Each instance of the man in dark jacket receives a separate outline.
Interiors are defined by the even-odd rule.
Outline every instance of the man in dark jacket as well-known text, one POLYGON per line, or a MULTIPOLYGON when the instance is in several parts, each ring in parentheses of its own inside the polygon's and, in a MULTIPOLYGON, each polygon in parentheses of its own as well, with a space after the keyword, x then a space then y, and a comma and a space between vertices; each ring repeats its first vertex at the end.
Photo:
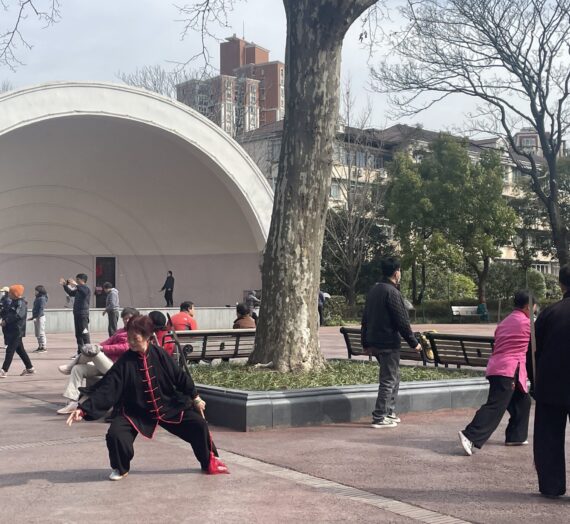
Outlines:
POLYGON ((167 277, 164 284, 160 290, 160 292, 164 291, 164 296, 166 303, 166 307, 173 307, 173 292, 175 280, 172 271, 169 270, 167 273, 167 277))
POLYGON ((413 334, 402 296, 398 288, 401 276, 401 269, 400 262, 394 258, 387 258, 382 261, 382 268, 383 278, 381 282, 374 285, 368 294, 362 320, 362 345, 368 352, 376 357, 380 365, 378 395, 374 411, 372 423, 373 428, 395 427, 400 421, 395 412, 395 406, 399 389, 400 375, 399 363, 400 359, 401 337, 413 348, 417 351, 421 351, 421 346, 413 334))
POLYGON ((20 375, 22 376, 35 374, 35 371, 31 361, 24 347, 22 339, 25 335, 26 329, 27 303, 23 297, 24 291, 24 285, 16 284, 9 287, 9 295, 11 299, 11 303, 6 309, 2 311, 2 326, 4 329, 5 338, 7 346, 4 362, 0 371, 0 378, 6 377, 15 353, 21 358, 25 366, 25 368, 20 375))
POLYGON ((559 280, 563 295, 563 299, 543 310, 536 321, 536 376, 531 376, 532 390, 536 401, 534 431, 534 460, 538 476, 540 494, 550 498, 563 495, 566 490, 565 437, 566 422, 570 414, 570 265, 565 265, 560 269, 559 280))
POLYGON ((91 291, 86 285, 88 279, 87 274, 76 274, 76 280, 70 279, 60 279, 60 283, 63 287, 66 294, 74 298, 73 310, 75 334, 78 348, 77 354, 80 354, 82 345, 90 344, 89 325, 89 318, 91 291))

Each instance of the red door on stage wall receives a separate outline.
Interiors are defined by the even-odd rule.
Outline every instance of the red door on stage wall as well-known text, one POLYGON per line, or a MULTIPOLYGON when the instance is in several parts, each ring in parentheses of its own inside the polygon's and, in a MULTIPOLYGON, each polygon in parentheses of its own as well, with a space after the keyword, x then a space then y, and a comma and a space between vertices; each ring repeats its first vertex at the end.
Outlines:
POLYGON ((106 296, 102 289, 102 287, 105 282, 109 282, 114 286, 116 286, 116 257, 96 257, 95 266, 95 284, 96 308, 105 308, 106 296))

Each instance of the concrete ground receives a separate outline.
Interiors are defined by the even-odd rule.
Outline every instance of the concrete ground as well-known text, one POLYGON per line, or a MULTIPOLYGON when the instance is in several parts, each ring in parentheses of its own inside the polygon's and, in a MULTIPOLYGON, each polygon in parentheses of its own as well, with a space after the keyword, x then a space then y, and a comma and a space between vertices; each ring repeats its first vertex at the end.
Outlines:
MULTIPOLYGON (((120 482, 109 482, 104 423, 78 423, 69 429, 55 411, 63 402, 61 394, 66 378, 55 369, 73 353, 73 338, 68 335, 52 336, 48 353, 32 357, 38 374, 31 377, 18 377, 23 365, 16 356, 8 378, 0 380, 0 523, 92 523, 115 519, 128 523, 167 522, 286 523, 323 522, 403 523, 422 522, 448 524, 461 522, 504 523, 527 522, 564 523, 569 521, 570 498, 553 501, 538 497, 530 447, 508 448, 503 445, 504 422, 485 447, 471 457, 462 456, 456 433, 470 420, 475 410, 466 410, 405 414, 399 428, 374 430, 361 423, 240 433, 213 427, 212 431, 222 456, 232 471, 230 476, 203 476, 188 446, 160 429, 154 442, 138 438, 130 476, 120 482)), ((328 356, 342 356, 342 340, 336 327, 322 329, 323 348, 328 356)), ((28 336, 27 348, 36 347, 28 336)), ((439 332, 448 328, 437 326, 439 332)))

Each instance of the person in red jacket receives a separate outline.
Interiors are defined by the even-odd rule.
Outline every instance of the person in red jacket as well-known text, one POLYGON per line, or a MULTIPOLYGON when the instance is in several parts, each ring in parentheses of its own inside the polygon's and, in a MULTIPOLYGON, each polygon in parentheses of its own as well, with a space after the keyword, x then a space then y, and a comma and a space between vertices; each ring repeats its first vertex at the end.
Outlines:
POLYGON ((105 374, 113 365, 129 348, 127 337, 126 325, 131 318, 141 314, 134 308, 125 307, 120 314, 125 327, 118 330, 110 337, 100 344, 89 344, 82 346, 80 355, 68 365, 58 366, 60 372, 70 376, 63 395, 68 401, 67 405, 57 411, 58 414, 69 414, 77 408, 80 393, 79 389, 84 383, 87 378, 93 378, 105 374))
POLYGON ((185 301, 180 304, 180 312, 172 316, 168 324, 168 328, 175 331, 197 330, 198 326, 194 316, 195 314, 194 303, 190 301, 185 301))

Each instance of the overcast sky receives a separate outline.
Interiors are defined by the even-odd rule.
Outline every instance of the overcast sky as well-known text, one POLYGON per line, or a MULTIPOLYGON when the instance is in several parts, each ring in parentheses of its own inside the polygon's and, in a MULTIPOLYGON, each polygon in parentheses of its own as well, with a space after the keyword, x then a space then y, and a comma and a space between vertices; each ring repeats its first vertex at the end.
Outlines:
MULTIPOLYGON (((183 62, 199 50, 199 35, 191 34, 183 41, 180 36, 183 25, 176 21, 180 16, 176 7, 167 0, 60 0, 62 19, 55 25, 47 28, 29 18, 21 30, 33 48, 29 50, 20 47, 16 54, 25 63, 14 72, 6 68, 0 69, 0 83, 6 79, 17 88, 49 81, 72 80, 118 81, 117 72, 133 72, 137 67, 158 64, 170 69, 170 61, 183 62)), ((270 50, 272 60, 284 60, 286 21, 282 2, 278 0, 244 0, 237 2, 235 11, 231 16, 231 28, 215 30, 220 38, 235 33, 270 50)), ((368 53, 358 42, 360 27, 356 24, 347 36, 344 45, 342 74, 344 81, 350 77, 353 91, 361 108, 365 106, 366 98, 370 97, 374 110, 371 124, 382 127, 395 122, 388 116, 388 106, 385 97, 369 91, 368 53)), ((423 114, 402 122, 423 124, 425 128, 434 130, 460 128, 464 120, 465 101, 455 100, 446 102, 423 114)), ((14 11, 0 12, 0 32, 9 27, 15 16, 14 11)), ((218 42, 210 41, 209 46, 217 67, 218 63, 218 42)))

